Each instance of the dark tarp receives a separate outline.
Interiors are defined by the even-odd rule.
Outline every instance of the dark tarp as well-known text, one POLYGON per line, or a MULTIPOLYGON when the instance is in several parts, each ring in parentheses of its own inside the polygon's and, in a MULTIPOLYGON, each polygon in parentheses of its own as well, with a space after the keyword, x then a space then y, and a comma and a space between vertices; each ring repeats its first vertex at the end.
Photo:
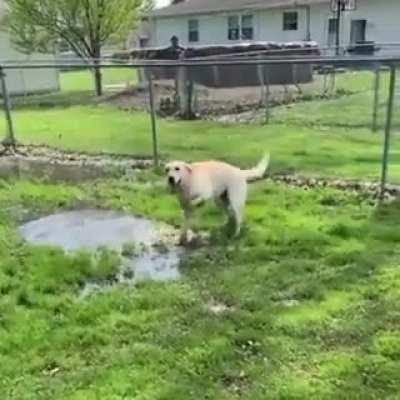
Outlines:
MULTIPOLYGON (((304 83, 311 82, 313 78, 312 66, 303 64, 295 65, 284 65, 266 66, 248 65, 200 66, 186 67, 146 67, 147 73, 151 72, 154 79, 185 79, 207 87, 224 88, 229 88, 247 86, 258 86, 262 84, 276 85, 304 83)), ((153 49, 141 49, 121 54, 114 55, 115 57, 148 60, 184 60, 188 61, 203 58, 226 60, 233 59, 263 59, 280 58, 297 56, 302 57, 320 54, 317 44, 313 42, 292 42, 288 43, 262 42, 262 43, 219 46, 202 46, 190 48, 172 47, 153 49)))

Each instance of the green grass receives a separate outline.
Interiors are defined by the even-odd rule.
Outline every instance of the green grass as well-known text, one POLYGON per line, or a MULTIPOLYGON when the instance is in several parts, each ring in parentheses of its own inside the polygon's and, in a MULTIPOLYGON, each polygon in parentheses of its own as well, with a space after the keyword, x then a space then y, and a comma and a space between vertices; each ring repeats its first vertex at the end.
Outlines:
MULTIPOLYGON (((90 91, 94 91, 94 85, 93 76, 91 72, 87 70, 79 71, 71 71, 60 73, 60 82, 62 92, 90 91)), ((136 70, 117 68, 115 69, 103 69, 103 82, 105 86, 107 90, 107 85, 124 84, 122 85, 136 83, 136 70)))
POLYGON ((327 189, 304 191, 264 181, 251 187, 243 235, 233 242, 227 242, 219 228, 220 218, 212 206, 199 209, 195 221, 196 229, 206 229, 212 232, 212 243, 189 254, 182 265, 183 279, 172 283, 147 282, 131 288, 121 286, 83 299, 78 296, 83 282, 89 279, 105 279, 115 268, 114 255, 104 252, 98 265, 86 253, 66 254, 57 249, 30 246, 22 242, 16 232, 17 222, 27 214, 38 215, 84 203, 145 215, 176 225, 180 223, 177 200, 167 193, 159 176, 144 172, 134 180, 110 180, 75 186, 19 181, 0 184, 0 398, 5 399, 105 399, 183 399, 248 400, 283 399, 392 399, 400 397, 400 271, 398 267, 400 203, 375 208, 356 196, 327 189), (214 315, 206 308, 211 299, 230 307, 225 313, 214 315))
MULTIPOLYGON (((237 240, 227 241, 219 227, 222 216, 210 205, 197 211, 194 227, 211 231, 211 243, 188 254, 182 264, 182 279, 176 282, 145 282, 133 287, 120 286, 83 299, 78 294, 87 280, 106 280, 117 270, 118 256, 103 248, 95 258, 85 252, 65 254, 61 249, 29 246, 18 236, 17 225, 27 218, 86 204, 143 215, 177 226, 181 223, 177 200, 167 192, 162 178, 150 172, 141 172, 133 179, 116 179, 73 185, 23 181, 0 181, 0 399, 10 400, 111 400, 134 399, 142 400, 395 399, 400 397, 400 275, 398 264, 400 252, 400 202, 376 207, 353 194, 326 189, 302 190, 264 181, 251 186, 243 232, 237 240), (208 307, 209 301, 227 306, 226 312, 215 316, 208 307)), ((317 100, 274 109, 272 123, 266 126, 158 120, 160 145, 163 156, 193 160, 208 158, 224 159, 245 166, 255 162, 264 150, 271 150, 273 171, 293 171, 315 175, 378 178, 382 136, 367 130, 371 97, 368 92, 332 100, 317 100)), ((87 71, 63 76, 63 93, 19 100, 13 113, 18 139, 24 143, 45 144, 60 148, 92 152, 102 151, 135 155, 151 155, 149 117, 145 113, 121 111, 109 105, 96 104, 86 82, 87 71)), ((389 178, 400 180, 399 142, 394 137, 389 178)), ((342 76, 340 83, 360 91, 369 81, 366 75, 342 76)), ((130 242, 124 250, 135 251, 130 242)))
MULTIPOLYGON (((194 160, 210 157, 227 160, 246 166, 256 161, 264 150, 272 151, 273 171, 292 171, 304 174, 378 180, 380 173, 380 163, 382 152, 382 127, 385 115, 383 107, 379 115, 380 129, 378 133, 370 132, 372 97, 371 87, 373 74, 363 72, 338 75, 338 89, 350 91, 355 94, 332 99, 312 100, 273 109, 271 122, 268 126, 256 125, 224 124, 200 121, 188 122, 158 119, 158 133, 161 153, 164 158, 179 158, 194 160)), ((24 143, 44 144, 64 149, 92 152, 109 152, 151 157, 152 149, 149 116, 142 112, 127 112, 118 109, 114 106, 98 103, 83 81, 90 82, 90 71, 62 73, 62 93, 18 99, 13 114, 17 139, 24 143)), ((389 181, 400 182, 400 146, 398 138, 394 134, 390 156, 389 181)), ((121 70, 105 70, 105 82, 123 81, 133 71, 121 70)), ((395 119, 394 132, 398 132, 399 114, 396 106, 394 114, 395 119)), ((387 76, 383 74, 381 100, 387 88, 387 76)), ((0 119, 0 130, 5 131, 5 121, 0 119)))
MULTIPOLYGON (((365 179, 378 179, 380 171, 380 162, 382 151, 382 135, 373 134, 367 129, 350 129, 324 126, 312 127, 303 126, 292 123, 275 123, 267 126, 247 125, 226 125, 203 121, 187 122, 160 120, 158 124, 160 151, 165 158, 182 158, 186 160, 196 160, 210 157, 227 160, 246 166, 255 163, 265 149, 271 151, 273 171, 293 171, 315 175, 353 177, 365 179)), ((152 152, 150 122, 147 114, 139 112, 125 112, 106 105, 74 106, 73 107, 37 108, 17 110, 13 113, 18 139, 24 143, 43 144, 66 149, 93 152, 105 151, 115 153, 150 156, 152 152)), ((400 143, 394 139, 391 155, 390 179, 398 181, 400 177, 400 143)))
MULTIPOLYGON (((333 128, 360 129, 371 129, 372 123, 373 92, 366 92, 332 99, 318 100, 300 103, 295 105, 277 107, 273 112, 273 116, 274 122, 281 122, 297 126, 319 127, 326 126, 333 128)), ((386 118, 386 108, 383 103, 385 99, 382 92, 381 105, 378 110, 378 122, 381 133, 384 129, 386 118)), ((398 99, 396 99, 393 120, 393 131, 398 133, 400 129, 400 114, 398 111, 398 99)))

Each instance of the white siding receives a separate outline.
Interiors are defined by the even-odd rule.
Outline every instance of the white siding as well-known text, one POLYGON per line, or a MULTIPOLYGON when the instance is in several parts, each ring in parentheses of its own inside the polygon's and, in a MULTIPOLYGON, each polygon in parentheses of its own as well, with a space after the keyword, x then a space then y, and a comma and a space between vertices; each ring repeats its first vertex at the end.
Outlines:
MULTIPOLYGON (((21 69, 17 70, 6 70, 6 80, 8 88, 10 94, 26 94, 38 92, 45 92, 59 89, 59 80, 58 71, 54 69, 46 69, 24 70, 21 69)), ((33 54, 29 56, 19 52, 12 47, 9 37, 6 33, 0 33, 0 61, 19 61, 33 59, 49 60, 54 60, 54 56, 50 55, 37 54, 33 54)))
POLYGON ((174 35, 178 37, 181 45, 185 46, 189 45, 230 44, 238 43, 239 41, 228 40, 228 17, 231 15, 253 15, 254 41, 261 41, 265 40, 276 41, 293 41, 306 39, 306 12, 304 8, 288 8, 290 9, 267 10, 250 12, 245 13, 237 12, 182 17, 176 18, 160 18, 155 21, 151 44, 155 46, 164 46, 169 45, 170 38, 174 35), (283 30, 283 13, 286 11, 298 11, 298 31, 287 31, 283 30), (200 40, 196 43, 188 43, 188 21, 193 18, 199 20, 199 32, 200 40))
MULTIPOLYGON (((400 14, 400 1, 396 0, 387 0, 379 2, 375 0, 365 0, 359 1, 356 11, 344 12, 341 27, 341 45, 347 45, 350 41, 351 20, 356 19, 363 19, 367 20, 366 33, 366 40, 370 40, 381 43, 394 42, 400 42, 400 25, 398 21, 400 14)), ((334 16, 328 7, 320 5, 312 7, 311 12, 311 38, 322 45, 327 45, 328 41, 328 20, 334 16)))
MULTIPOLYGON (((351 19, 367 19, 366 32, 366 39, 381 43, 386 42, 400 42, 400 25, 399 21, 400 11, 400 0, 358 0, 357 5, 357 10, 343 13, 341 32, 341 43, 347 45, 350 41, 351 19)), ((151 44, 155 46, 164 46, 169 44, 170 38, 174 35, 178 36, 182 45, 188 46, 188 19, 195 18, 199 20, 200 41, 196 44, 202 45, 209 44, 222 44, 235 43, 227 39, 227 15, 240 14, 238 11, 230 13, 210 14, 209 15, 159 18, 154 22, 151 44)), ((286 41, 305 40, 307 35, 306 18, 306 10, 303 6, 293 9, 275 9, 254 11, 254 41, 286 41), (299 11, 298 31, 283 31, 283 11, 299 11)), ((313 5, 310 12, 310 27, 311 39, 316 41, 322 46, 326 46, 328 42, 328 21, 335 16, 331 11, 329 4, 313 5)))
POLYGON ((190 43, 190 45, 202 45, 226 43, 229 42, 227 38, 228 25, 227 24, 227 15, 221 15, 207 15, 182 18, 163 18, 156 21, 155 26, 155 34, 153 37, 152 45, 159 46, 165 46, 170 44, 170 38, 174 35, 178 37, 181 45, 185 46, 189 45, 188 38, 188 23, 189 19, 197 19, 199 22, 199 41, 195 43, 190 43))
POLYGON ((279 9, 260 11, 258 13, 258 24, 259 26, 257 40, 264 41, 264 40, 269 41, 285 42, 305 40, 307 32, 306 23, 306 13, 305 8, 299 8, 279 9), (298 14, 298 30, 286 31, 283 28, 283 17, 284 13, 289 11, 296 11, 298 14))

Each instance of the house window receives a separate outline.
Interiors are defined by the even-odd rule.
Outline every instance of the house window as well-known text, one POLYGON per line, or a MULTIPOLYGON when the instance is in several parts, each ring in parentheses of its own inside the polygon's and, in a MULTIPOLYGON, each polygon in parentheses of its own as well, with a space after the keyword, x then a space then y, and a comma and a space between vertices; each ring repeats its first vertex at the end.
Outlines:
POLYGON ((296 12, 284 12, 283 15, 283 30, 286 31, 294 31, 298 30, 298 13, 296 12))
POLYGON ((365 41, 366 37, 366 32, 367 20, 361 19, 359 20, 353 20, 351 21, 351 25, 350 42, 354 44, 365 41))
POLYGON ((239 40, 240 36, 240 31, 239 16, 232 16, 228 17, 228 39, 231 40, 239 40))
POLYGON ((328 46, 332 46, 335 45, 338 25, 338 20, 335 18, 330 18, 328 24, 328 46))
POLYGON ((149 43, 149 39, 147 38, 140 38, 139 41, 139 46, 140 48, 144 48, 148 47, 149 43))
POLYGON ((252 40, 253 38, 253 16, 251 15, 244 15, 246 16, 242 16, 241 25, 241 29, 242 39, 248 40, 252 40))
POLYGON ((198 42, 199 40, 199 21, 195 19, 193 19, 188 21, 188 38, 189 42, 198 42))
POLYGON ((252 40, 254 36, 253 19, 253 15, 246 15, 240 16, 237 15, 228 17, 228 40, 238 40, 242 39, 247 40, 252 40))

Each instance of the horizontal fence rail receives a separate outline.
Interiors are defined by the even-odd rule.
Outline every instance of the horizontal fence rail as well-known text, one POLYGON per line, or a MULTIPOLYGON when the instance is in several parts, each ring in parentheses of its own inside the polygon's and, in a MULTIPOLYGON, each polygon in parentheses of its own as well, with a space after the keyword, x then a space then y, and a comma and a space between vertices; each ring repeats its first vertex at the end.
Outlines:
POLYGON ((260 59, 232 59, 226 60, 222 59, 214 60, 196 60, 192 61, 187 59, 183 60, 157 60, 135 61, 123 61, 119 60, 104 62, 75 63, 57 62, 40 62, 34 63, 30 62, 22 63, 12 63, 4 62, 0 64, 0 69, 52 69, 72 67, 73 68, 124 68, 131 67, 135 68, 158 67, 174 68, 179 67, 198 67, 248 65, 282 65, 305 64, 335 66, 361 66, 380 65, 395 66, 400 65, 400 56, 392 56, 388 55, 379 57, 373 56, 367 56, 357 57, 353 56, 331 57, 330 56, 318 57, 313 56, 276 58, 260 59))

